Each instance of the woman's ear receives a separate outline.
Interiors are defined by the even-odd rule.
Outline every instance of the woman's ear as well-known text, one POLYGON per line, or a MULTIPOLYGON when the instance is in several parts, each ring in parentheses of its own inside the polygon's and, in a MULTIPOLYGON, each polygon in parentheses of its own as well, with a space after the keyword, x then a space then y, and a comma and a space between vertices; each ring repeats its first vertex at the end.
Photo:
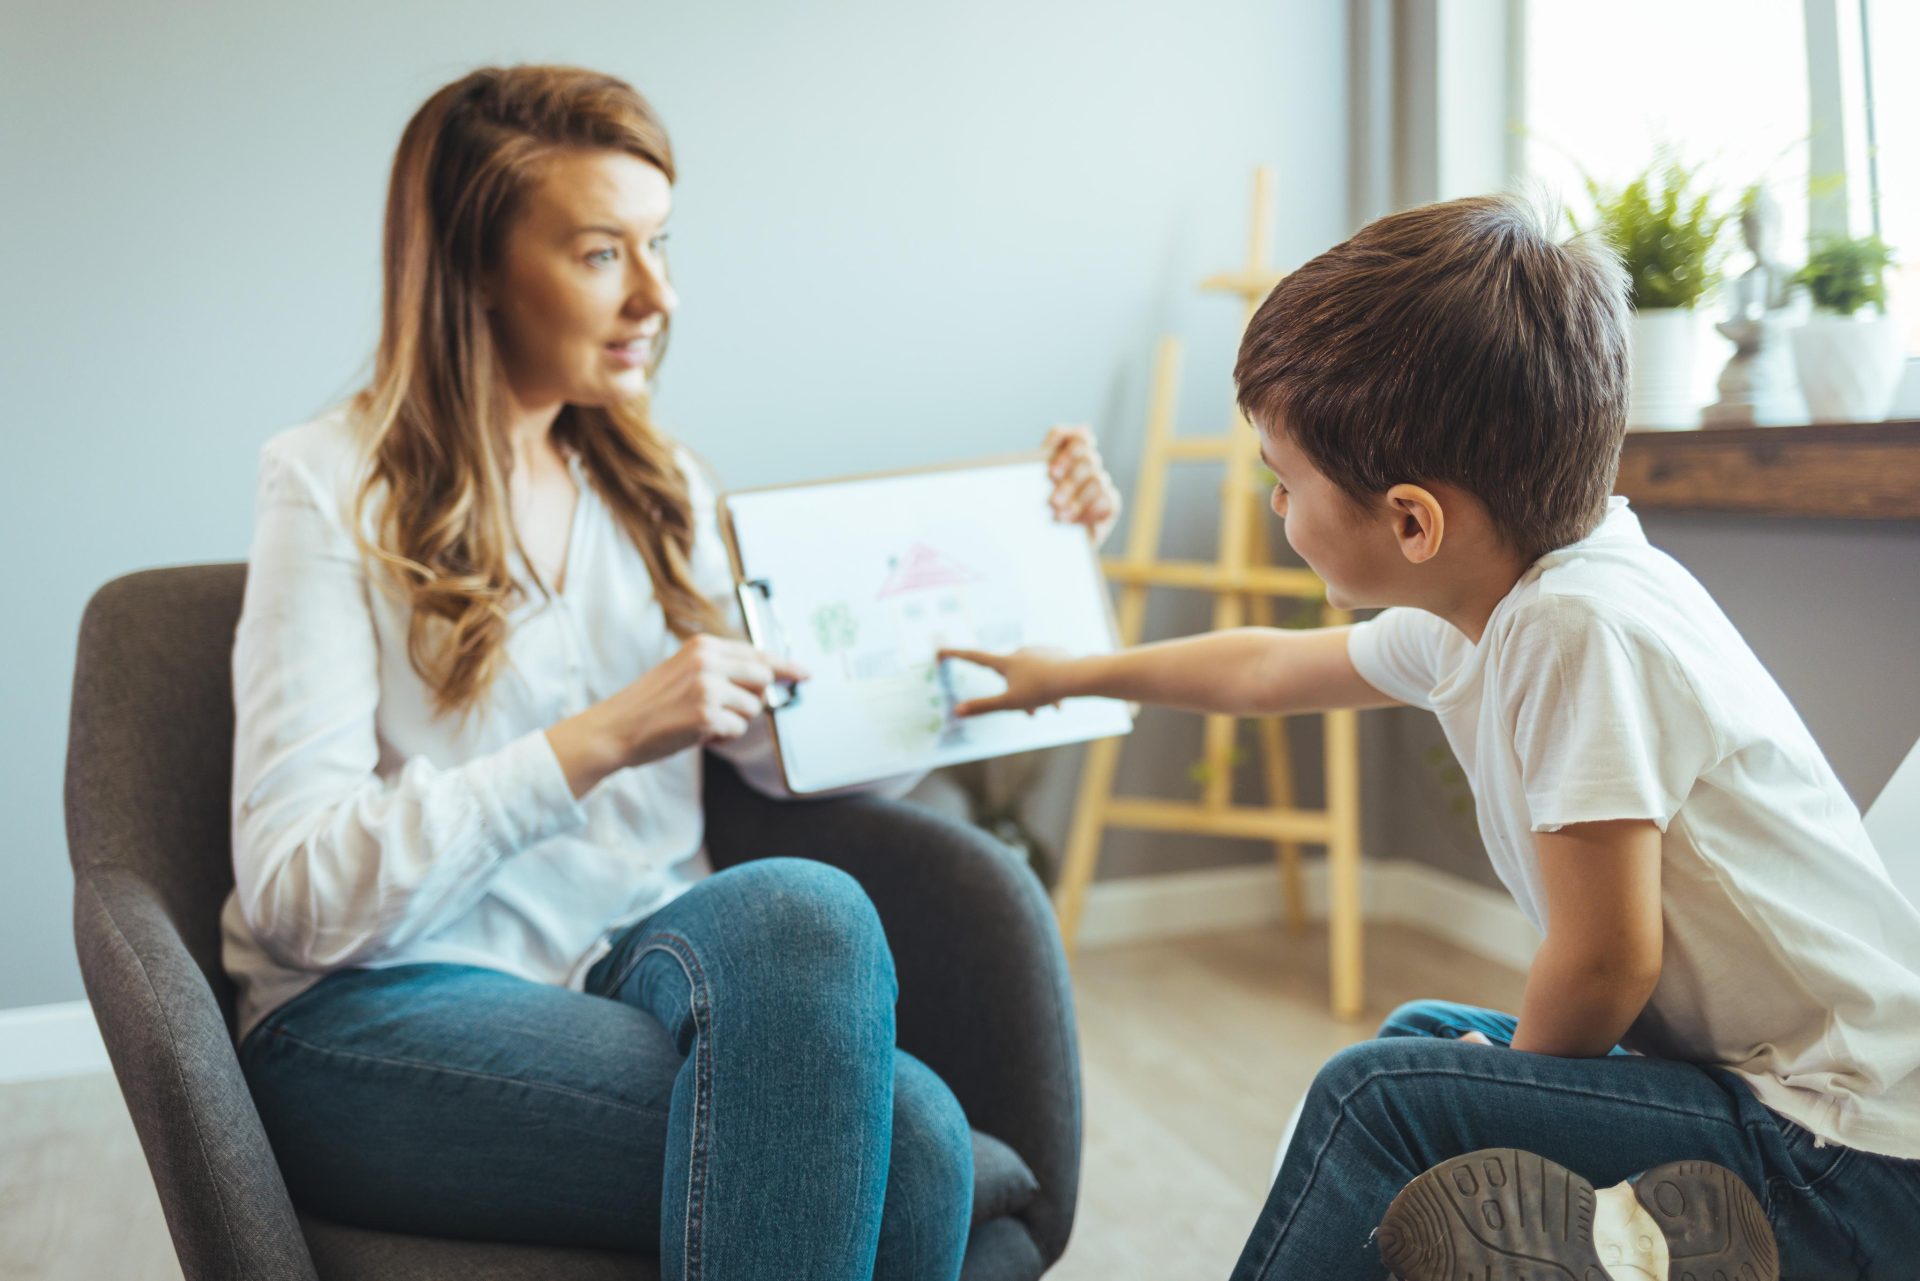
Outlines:
POLYGON ((1420 486, 1402 483, 1389 488, 1385 497, 1394 521, 1396 539, 1403 554, 1410 564, 1420 564, 1432 559, 1440 549, 1445 535, 1445 516, 1439 500, 1431 491, 1420 486))

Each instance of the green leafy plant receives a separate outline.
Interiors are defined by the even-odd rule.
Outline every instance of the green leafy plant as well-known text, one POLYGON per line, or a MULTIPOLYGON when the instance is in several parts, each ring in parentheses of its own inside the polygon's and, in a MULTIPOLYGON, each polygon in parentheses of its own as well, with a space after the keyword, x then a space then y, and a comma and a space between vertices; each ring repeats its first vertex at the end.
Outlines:
POLYGON ((1596 210, 1594 228, 1619 251, 1632 282, 1631 305, 1637 310, 1692 307, 1719 280, 1715 246, 1730 213, 1713 209, 1713 189, 1693 190, 1699 167, 1688 167, 1663 151, 1647 169, 1619 188, 1609 187, 1588 176, 1585 183, 1596 210))
POLYGON ((1848 317, 1870 304, 1883 314, 1886 310, 1885 271, 1895 262, 1893 250, 1876 235, 1854 238, 1829 233, 1816 239, 1806 265, 1792 277, 1792 283, 1807 287, 1817 308, 1848 317))

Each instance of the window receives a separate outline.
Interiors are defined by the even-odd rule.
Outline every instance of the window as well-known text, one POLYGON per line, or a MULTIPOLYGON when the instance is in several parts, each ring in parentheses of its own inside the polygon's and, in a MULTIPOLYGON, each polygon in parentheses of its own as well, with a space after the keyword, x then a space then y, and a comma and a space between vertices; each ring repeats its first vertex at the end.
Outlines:
POLYGON ((1870 225, 1896 250, 1900 262, 1891 289, 1895 304, 1908 320, 1909 351, 1920 357, 1920 79, 1896 59, 1896 51, 1920 50, 1920 7, 1907 0, 1862 0, 1862 37, 1866 49, 1863 91, 1867 112, 1870 225))
MULTIPOLYGON (((1810 229, 1880 234, 1895 249, 1899 263, 1888 285, 1895 310, 1908 321, 1910 351, 1920 357, 1920 159, 1920 79, 1900 63, 1899 53, 1920 48, 1920 3, 1897 0, 1617 0, 1604 11, 1556 0, 1523 0, 1517 82, 1520 168, 1582 215, 1589 209, 1583 178, 1616 185, 1645 168, 1660 146, 1670 147, 1729 203, 1752 182, 1763 182, 1784 213, 1780 256, 1790 265, 1804 258, 1810 229)), ((1735 230, 1721 241, 1737 271, 1745 259, 1735 230)))
POLYGON ((1753 181, 1765 182, 1784 210, 1782 256, 1796 258, 1806 242, 1809 110, 1804 0, 1618 0, 1601 10, 1560 0, 1536 0, 1525 9, 1521 104, 1523 168, 1583 215, 1588 209, 1582 174, 1615 186, 1646 168, 1660 146, 1671 147, 1683 162, 1701 165, 1701 179, 1719 188, 1728 204, 1753 181))

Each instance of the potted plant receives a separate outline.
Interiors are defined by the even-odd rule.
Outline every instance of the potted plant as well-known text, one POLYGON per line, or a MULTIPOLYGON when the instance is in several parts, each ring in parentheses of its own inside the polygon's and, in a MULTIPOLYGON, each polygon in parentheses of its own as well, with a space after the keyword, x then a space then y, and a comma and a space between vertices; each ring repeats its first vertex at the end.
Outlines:
POLYGON ((1809 291, 1814 308, 1806 323, 1792 334, 1795 367, 1811 416, 1815 422, 1876 421, 1886 418, 1903 371, 1902 334, 1894 318, 1887 314, 1884 273, 1894 260, 1892 249, 1876 236, 1854 238, 1830 234, 1816 239, 1806 264, 1792 279, 1809 291))
POLYGON ((1630 278, 1633 316, 1630 428, 1658 430, 1683 429, 1699 425, 1699 409, 1694 390, 1695 351, 1699 325, 1693 308, 1718 280, 1715 244, 1729 214, 1714 210, 1711 189, 1693 190, 1698 167, 1688 167, 1663 151, 1647 169, 1616 190, 1588 177, 1585 184, 1595 207, 1595 229, 1618 250, 1630 278))

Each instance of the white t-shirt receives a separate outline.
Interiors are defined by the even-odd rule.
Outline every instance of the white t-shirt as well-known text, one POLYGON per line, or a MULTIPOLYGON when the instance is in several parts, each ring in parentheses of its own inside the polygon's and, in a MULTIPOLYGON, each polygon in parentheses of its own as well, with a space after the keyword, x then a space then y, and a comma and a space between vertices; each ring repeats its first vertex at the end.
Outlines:
MULTIPOLYGON (((423 962, 470 963, 577 989, 616 931, 659 908, 705 875, 700 750, 616 772, 576 802, 543 731, 613 693, 677 651, 643 559, 576 459, 578 498, 569 539, 564 588, 550 600, 531 590, 510 615, 505 668, 483 709, 465 718, 435 716, 431 691, 408 662, 406 603, 373 582, 354 539, 350 516, 362 473, 355 420, 345 407, 273 438, 262 451, 253 547, 232 662, 236 716, 231 829, 236 885, 222 909, 223 964, 237 984, 239 1034, 332 970, 423 962)), ((735 618, 731 573, 716 525, 715 495, 698 467, 683 453, 696 527, 690 570, 697 587, 735 618)), ((764 716, 740 739, 719 748, 758 790, 785 795, 764 716)), ((853 790, 904 791, 911 778, 853 790)), ((363 530, 372 535, 378 505, 370 503, 363 530)))
POLYGON ((1702 586, 1675 560, 1650 546, 1624 499, 1617 498, 1592 536, 1537 560, 1494 610, 1478 646, 1435 614, 1394 608, 1352 629, 1349 653, 1361 677, 1390 697, 1435 711, 1477 797, 1480 830, 1495 871, 1538 929, 1550 927, 1533 834, 1587 821, 1647 819, 1661 829, 1664 960, 1660 981, 1624 1043, 1649 1055, 1721 1066, 1742 1076, 1763 1103, 1829 1141, 1885 1155, 1920 1158, 1920 913, 1894 889, 1853 805, 1788 700, 1702 586))

